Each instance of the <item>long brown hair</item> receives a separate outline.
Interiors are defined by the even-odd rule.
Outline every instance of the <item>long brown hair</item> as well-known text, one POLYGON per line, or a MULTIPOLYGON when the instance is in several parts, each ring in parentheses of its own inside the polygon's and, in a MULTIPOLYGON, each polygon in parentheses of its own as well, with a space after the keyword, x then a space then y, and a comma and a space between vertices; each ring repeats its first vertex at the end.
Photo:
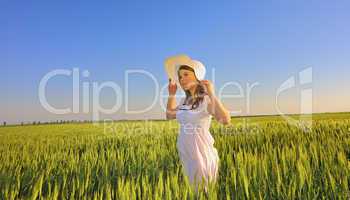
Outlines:
MULTIPOLYGON (((192 102, 191 109, 196 109, 203 100, 205 95, 207 94, 204 87, 196 77, 198 84, 195 91, 194 96, 192 96, 189 90, 185 90, 186 97, 184 102, 183 105, 184 105, 189 101, 193 101, 194 98, 194 102, 192 102)), ((188 70, 194 72, 192 73, 196 73, 192 70, 194 69, 187 65, 181 65, 178 70, 178 78, 180 75, 180 70, 188 70)))

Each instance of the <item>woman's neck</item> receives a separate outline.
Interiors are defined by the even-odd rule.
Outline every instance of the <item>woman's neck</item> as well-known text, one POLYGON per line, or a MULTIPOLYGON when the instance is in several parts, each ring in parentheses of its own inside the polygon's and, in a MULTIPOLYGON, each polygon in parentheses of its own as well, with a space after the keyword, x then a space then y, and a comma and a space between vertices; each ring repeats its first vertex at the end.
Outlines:
POLYGON ((198 84, 194 84, 189 90, 190 93, 193 99, 194 98, 196 97, 196 91, 198 86, 199 88, 198 84))
POLYGON ((193 87, 188 90, 190 95, 189 97, 190 97, 187 102, 186 104, 190 103, 190 104, 194 102, 196 97, 195 92, 196 92, 196 88, 198 86, 193 87))
POLYGON ((189 90, 191 95, 194 99, 195 95, 196 87, 193 87, 189 90))

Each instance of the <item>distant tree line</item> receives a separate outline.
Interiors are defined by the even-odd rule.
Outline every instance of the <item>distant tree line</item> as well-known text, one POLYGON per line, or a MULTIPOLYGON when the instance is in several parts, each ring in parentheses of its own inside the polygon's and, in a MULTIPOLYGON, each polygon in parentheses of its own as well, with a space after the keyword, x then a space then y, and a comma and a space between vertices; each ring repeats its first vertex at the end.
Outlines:
MULTIPOLYGON (((60 124, 77 123, 91 123, 94 121, 90 120, 58 120, 54 121, 48 121, 44 122, 40 121, 24 122, 21 122, 20 124, 21 126, 28 125, 33 125, 50 124, 60 124)), ((3 121, 3 126, 6 126, 7 124, 7 122, 5 121, 3 121)), ((9 127, 11 125, 10 123, 9 127)))

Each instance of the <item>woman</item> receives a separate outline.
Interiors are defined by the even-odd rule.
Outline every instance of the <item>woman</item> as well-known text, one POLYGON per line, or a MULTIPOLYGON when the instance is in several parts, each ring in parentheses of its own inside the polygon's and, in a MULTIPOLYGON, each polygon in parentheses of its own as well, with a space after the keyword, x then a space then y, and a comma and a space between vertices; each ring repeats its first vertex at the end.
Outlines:
POLYGON ((195 186, 196 192, 203 179, 205 182, 205 189, 207 190, 207 184, 211 181, 215 181, 218 175, 219 161, 218 153, 214 145, 214 140, 209 131, 212 116, 219 122, 226 125, 230 123, 230 116, 228 111, 215 95, 213 84, 207 80, 203 80, 205 73, 205 67, 198 61, 185 59, 175 65, 178 83, 185 92, 186 97, 182 98, 178 106, 175 97, 177 86, 170 77, 168 89, 169 93, 166 115, 167 119, 176 119, 180 124, 180 132, 177 139, 177 147, 179 154, 185 173, 188 177, 191 184, 195 186))

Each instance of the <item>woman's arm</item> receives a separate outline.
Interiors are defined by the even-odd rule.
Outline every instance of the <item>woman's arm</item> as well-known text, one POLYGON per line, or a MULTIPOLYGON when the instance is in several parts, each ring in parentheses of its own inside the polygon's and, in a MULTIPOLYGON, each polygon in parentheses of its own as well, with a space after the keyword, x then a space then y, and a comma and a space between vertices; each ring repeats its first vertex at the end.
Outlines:
POLYGON ((169 95, 167 105, 166 115, 166 119, 175 119, 176 117, 176 99, 174 95, 169 95))
POLYGON ((171 80, 172 79, 169 79, 169 83, 168 87, 169 95, 167 104, 166 115, 166 119, 176 119, 176 100, 175 96, 177 88, 177 87, 176 83, 172 83, 171 80))
POLYGON ((211 101, 208 105, 208 112, 214 116, 216 120, 225 125, 229 124, 231 120, 230 114, 228 110, 227 110, 219 99, 214 95, 209 95, 209 97, 211 101))
POLYGON ((229 112, 222 103, 216 96, 214 91, 214 87, 212 83, 211 82, 207 80, 203 80, 202 82, 206 87, 210 101, 208 104, 208 105, 207 109, 210 114, 213 115, 216 120, 221 123, 225 125, 229 124, 231 120, 231 117, 229 112))

